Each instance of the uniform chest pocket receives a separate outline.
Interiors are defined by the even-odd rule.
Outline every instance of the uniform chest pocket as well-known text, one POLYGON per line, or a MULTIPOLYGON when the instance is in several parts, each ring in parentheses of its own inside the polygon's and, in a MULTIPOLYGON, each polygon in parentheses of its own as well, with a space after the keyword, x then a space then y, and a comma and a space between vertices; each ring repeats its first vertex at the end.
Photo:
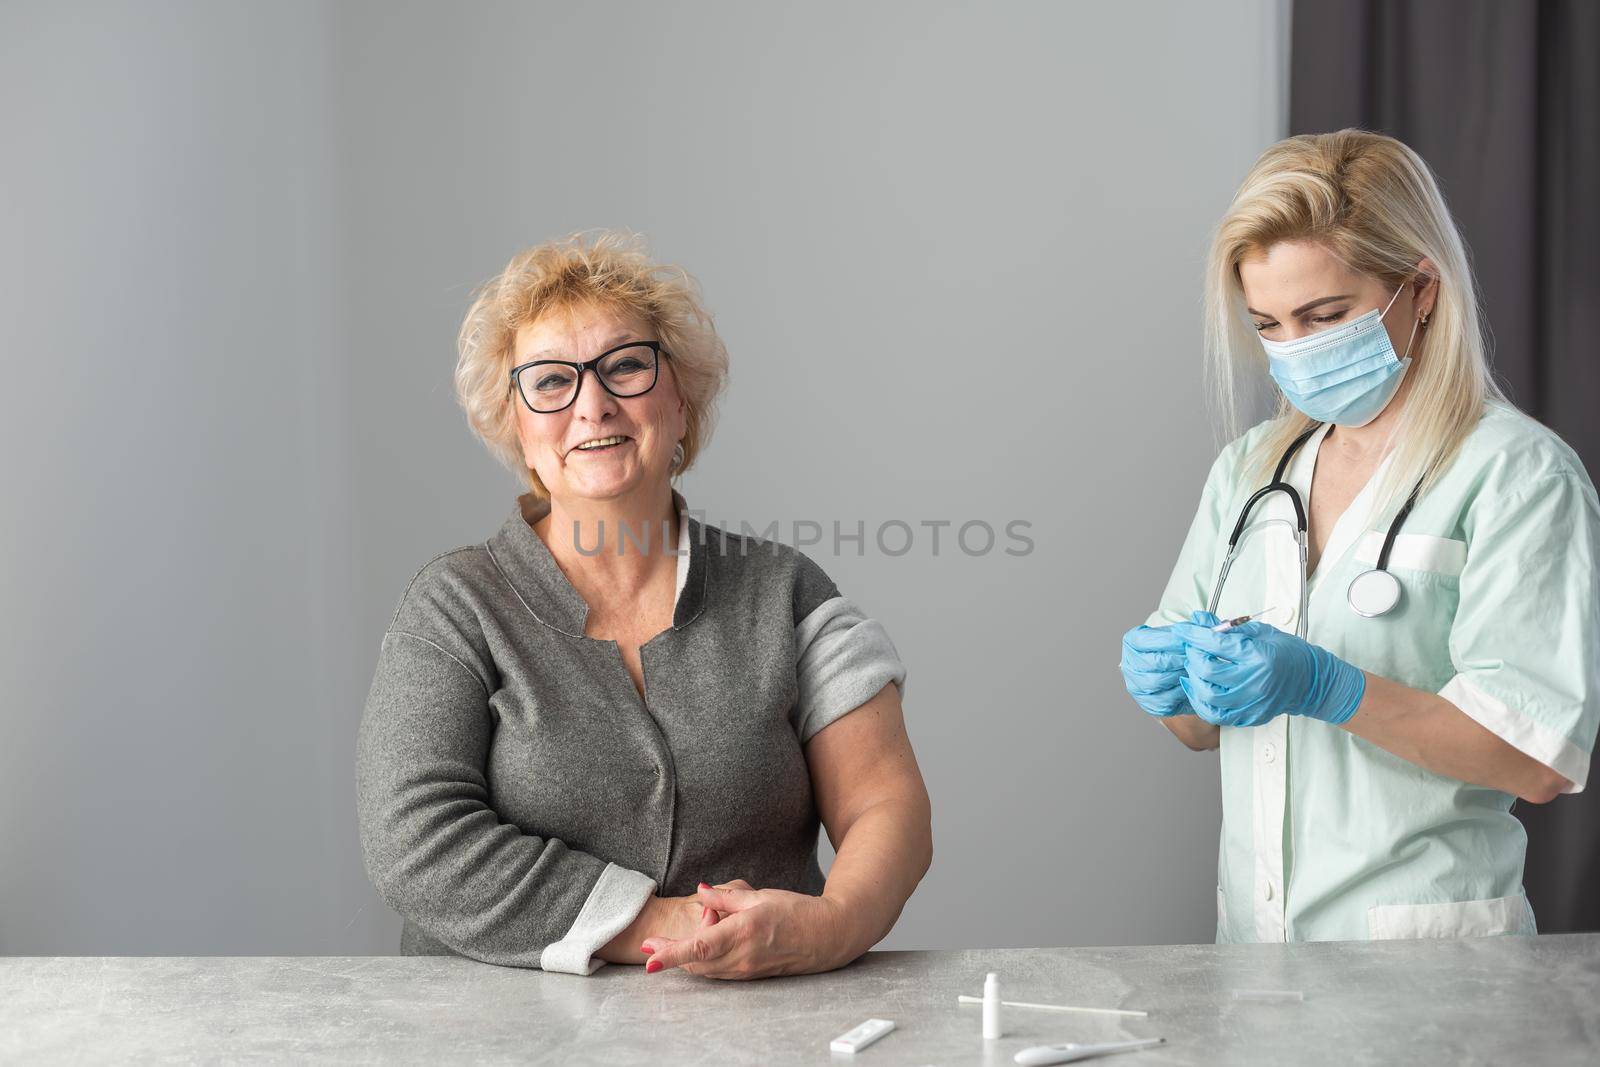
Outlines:
MULTIPOLYGON (((1454 579, 1459 577, 1465 565, 1467 554, 1467 542, 1426 534, 1401 532, 1397 535, 1387 565, 1398 571, 1415 571, 1440 579, 1454 579)), ((1354 560, 1365 567, 1375 567, 1382 546, 1386 531, 1368 531, 1363 536, 1356 549, 1354 560)))
POLYGON ((1351 663, 1418 689, 1435 690, 1452 675, 1449 641, 1460 600, 1460 579, 1468 549, 1464 541, 1424 534, 1400 532, 1388 559, 1388 569, 1400 585, 1400 598, 1393 608, 1375 616, 1362 616, 1350 605, 1349 584, 1376 565, 1385 531, 1367 531, 1336 576, 1337 585, 1322 602, 1322 616, 1312 635, 1351 663))
MULTIPOLYGON (((1387 562, 1387 568, 1401 584, 1401 599, 1393 612, 1370 621, 1393 620, 1414 628, 1443 627, 1448 630, 1459 600, 1460 578, 1467 558, 1467 544, 1463 541, 1426 534, 1401 532, 1396 538, 1387 562)), ((1384 536, 1383 531, 1368 531, 1352 553, 1347 582, 1376 567, 1384 536)), ((1349 600, 1349 585, 1342 591, 1349 600)))

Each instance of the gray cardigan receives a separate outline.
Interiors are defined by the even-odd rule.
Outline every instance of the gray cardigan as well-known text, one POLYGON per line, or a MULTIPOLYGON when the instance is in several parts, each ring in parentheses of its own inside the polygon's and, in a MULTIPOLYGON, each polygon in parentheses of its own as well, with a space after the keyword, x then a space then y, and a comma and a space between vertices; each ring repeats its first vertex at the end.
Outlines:
POLYGON ((432 559, 408 584, 384 638, 360 729, 356 767, 359 820, 366 867, 382 898, 404 918, 401 949, 404 954, 458 954, 498 964, 590 973, 600 965, 591 955, 629 924, 652 894, 689 895, 698 883, 744 878, 756 886, 818 894, 824 882, 816 857, 819 824, 803 744, 820 729, 860 705, 890 681, 903 686, 904 669, 882 626, 864 617, 813 562, 790 546, 732 534, 694 520, 674 493, 682 517, 677 597, 672 626, 641 647, 645 699, 635 689, 614 642, 584 637, 587 607, 530 525, 548 509, 527 496, 492 539, 432 559))

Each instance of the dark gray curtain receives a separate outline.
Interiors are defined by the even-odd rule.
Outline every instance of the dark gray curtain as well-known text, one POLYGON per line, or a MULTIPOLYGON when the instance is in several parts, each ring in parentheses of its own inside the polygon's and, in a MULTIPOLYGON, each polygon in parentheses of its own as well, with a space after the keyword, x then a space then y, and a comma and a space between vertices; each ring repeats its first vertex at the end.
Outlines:
MULTIPOLYGON (((1600 470, 1600 0, 1293 0, 1290 118, 1291 133, 1322 132, 1356 126, 1388 133, 1408 143, 1435 169, 1471 252, 1493 336, 1495 368, 1513 401, 1555 430, 1580 453, 1592 477, 1600 470)), ((1584 792, 1543 806, 1517 805, 1529 837, 1526 885, 1543 933, 1600 929, 1600 784, 1599 779, 1584 792)))

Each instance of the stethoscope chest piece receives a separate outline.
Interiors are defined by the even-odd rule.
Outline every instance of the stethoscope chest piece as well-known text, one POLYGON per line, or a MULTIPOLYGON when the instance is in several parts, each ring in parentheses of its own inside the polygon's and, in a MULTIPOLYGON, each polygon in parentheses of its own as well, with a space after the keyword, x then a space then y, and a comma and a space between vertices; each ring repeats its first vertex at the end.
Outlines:
POLYGON ((1369 618, 1381 616, 1392 610, 1398 603, 1402 594, 1402 588, 1398 579, 1386 569, 1369 569, 1358 574, 1350 583, 1347 594, 1350 607, 1359 615, 1369 618))

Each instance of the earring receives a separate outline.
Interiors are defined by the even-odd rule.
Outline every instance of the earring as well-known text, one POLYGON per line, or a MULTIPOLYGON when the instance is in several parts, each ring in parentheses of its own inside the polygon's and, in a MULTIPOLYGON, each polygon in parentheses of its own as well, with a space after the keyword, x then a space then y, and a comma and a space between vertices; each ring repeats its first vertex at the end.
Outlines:
POLYGON ((1425 313, 1420 317, 1420 326, 1425 331, 1428 325, 1429 314, 1425 313))
POLYGON ((669 470, 676 471, 683 465, 685 457, 685 451, 680 441, 675 447, 669 470))

